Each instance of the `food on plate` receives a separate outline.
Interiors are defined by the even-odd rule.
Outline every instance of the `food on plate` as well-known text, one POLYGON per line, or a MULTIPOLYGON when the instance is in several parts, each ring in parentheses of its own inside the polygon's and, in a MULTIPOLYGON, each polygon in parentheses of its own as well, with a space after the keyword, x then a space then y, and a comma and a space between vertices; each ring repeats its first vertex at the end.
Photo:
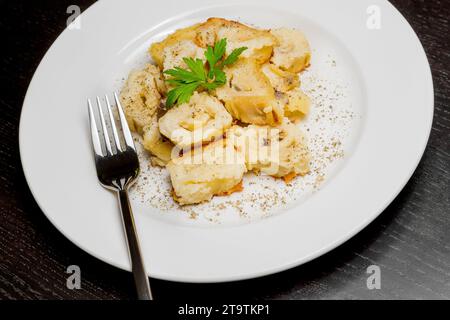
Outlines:
POLYGON ((264 74, 269 80, 272 86, 276 91, 284 93, 299 87, 300 83, 298 74, 283 70, 271 63, 265 63, 261 68, 261 70, 264 74))
POLYGON ((189 102, 181 104, 175 108, 168 110, 166 114, 159 119, 159 128, 161 133, 175 144, 181 147, 195 145, 210 141, 215 137, 222 136, 225 130, 232 126, 232 118, 223 105, 216 97, 211 96, 204 92, 200 93, 195 92, 189 102))
POLYGON ((241 183, 244 173, 247 171, 243 155, 238 152, 232 145, 226 143, 228 141, 224 139, 211 143, 201 149, 195 149, 177 158, 172 159, 167 165, 173 188, 173 193, 175 200, 181 204, 194 204, 209 200, 215 195, 228 194, 233 189, 241 183))
POLYGON ((215 93, 220 100, 224 101, 226 108, 234 118, 246 123, 263 125, 265 124, 274 125, 279 124, 283 115, 281 109, 276 107, 275 102, 275 91, 267 77, 265 76, 260 67, 254 59, 249 59, 241 58, 237 63, 225 69, 225 73, 227 77, 227 81, 225 85, 216 89, 215 93))
POLYGON ((158 125, 158 119, 156 115, 154 115, 150 123, 144 127, 142 136, 143 138, 143 147, 152 154, 151 160, 153 165, 157 165, 163 167, 171 160, 172 152, 174 146, 172 142, 168 139, 163 136, 160 131, 158 125))
POLYGON ((235 126, 227 131, 227 139, 233 142, 239 152, 243 152, 246 166, 249 171, 262 172, 275 177, 283 177, 289 175, 306 175, 309 171, 309 153, 307 147, 306 140, 303 134, 297 126, 285 118, 283 123, 278 127, 252 125, 245 127, 235 126))
POLYGON ((287 96, 287 102, 285 105, 284 110, 285 116, 289 118, 292 121, 296 122, 300 120, 309 113, 310 106, 311 102, 309 97, 299 88, 290 91, 286 94, 287 96))
MULTIPOLYGON (((173 59, 172 57, 175 57, 178 50, 182 48, 182 45, 188 45, 192 49, 201 49, 195 44, 194 40, 197 34, 196 29, 199 25, 198 24, 187 28, 181 29, 176 31, 172 34, 166 37, 163 41, 156 43, 152 44, 149 50, 151 56, 156 64, 162 69, 164 69, 164 60, 167 63, 172 63, 173 59)), ((196 56, 191 53, 185 56, 184 55, 180 56, 181 60, 184 57, 189 57, 193 58, 196 56)))
POLYGON ((242 58, 249 58, 254 59, 260 64, 270 59, 274 47, 277 43, 277 39, 267 30, 264 30, 252 28, 238 22, 217 18, 210 18, 203 24, 198 27, 197 43, 202 47, 211 46, 220 39, 228 39, 228 44, 226 54, 229 55, 234 50, 240 47, 245 47, 249 48, 242 54, 242 58))
POLYGON ((147 125, 151 123, 153 116, 157 113, 161 99, 161 92, 164 91, 165 84, 159 69, 156 66, 148 64, 143 70, 133 71, 130 74, 121 92, 120 98, 130 129, 139 133, 142 133, 142 129, 147 125))
POLYGON ((279 44, 276 48, 275 46, 273 55, 270 61, 277 66, 284 70, 295 73, 300 72, 310 65, 311 53, 309 43, 304 34, 297 30, 285 28, 280 28, 270 31, 277 39, 279 44))
POLYGON ((241 23, 220 18, 210 18, 206 22, 193 25, 176 31, 160 42, 152 44, 150 48, 150 53, 155 62, 164 70, 183 65, 182 57, 199 58, 203 58, 203 52, 209 45, 211 47, 221 39, 228 39, 227 54, 228 55, 235 49, 239 47, 248 47, 243 57, 256 59, 260 64, 270 59, 274 47, 277 43, 277 38, 267 30, 262 30, 249 27, 241 23))
POLYGON ((149 52, 155 64, 148 64, 142 70, 132 71, 121 92, 121 100, 131 129, 141 135, 144 148, 150 152, 152 165, 167 167, 173 189, 173 198, 181 205, 195 204, 210 200, 215 196, 225 196, 242 190, 242 182, 247 172, 262 173, 288 181, 308 173, 310 160, 306 138, 297 125, 309 112, 311 102, 308 96, 301 90, 299 73, 310 65, 311 53, 309 44, 304 34, 296 30, 284 28, 269 30, 254 28, 241 23, 220 18, 211 18, 206 21, 176 31, 161 41, 151 45, 149 52))

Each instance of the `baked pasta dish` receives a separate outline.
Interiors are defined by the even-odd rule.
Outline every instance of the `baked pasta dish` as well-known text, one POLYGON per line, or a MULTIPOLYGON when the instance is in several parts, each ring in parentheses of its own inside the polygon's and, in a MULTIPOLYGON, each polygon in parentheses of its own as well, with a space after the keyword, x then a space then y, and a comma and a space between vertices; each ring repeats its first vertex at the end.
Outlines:
POLYGON ((173 188, 172 196, 180 205, 195 204, 210 200, 215 196, 226 196, 242 190, 242 180, 247 172, 269 175, 289 181, 309 172, 309 154, 306 139, 298 124, 309 112, 310 100, 300 87, 299 74, 310 65, 311 53, 309 43, 301 31, 285 28, 264 30, 220 18, 211 18, 206 21, 174 32, 160 42, 153 43, 149 49, 152 61, 142 69, 132 71, 122 89, 120 97, 130 128, 142 137, 143 146, 151 155, 151 165, 164 167, 168 170, 173 188))

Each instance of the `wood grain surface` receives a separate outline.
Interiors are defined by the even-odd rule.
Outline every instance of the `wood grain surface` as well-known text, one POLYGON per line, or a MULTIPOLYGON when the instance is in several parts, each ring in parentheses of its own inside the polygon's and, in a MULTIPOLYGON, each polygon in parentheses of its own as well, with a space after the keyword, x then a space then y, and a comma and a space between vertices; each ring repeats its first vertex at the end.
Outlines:
MULTIPOLYGON (((302 266, 274 275, 248 281, 220 284, 195 285, 152 280, 153 289, 157 299, 245 298, 254 299, 450 299, 450 73, 449 1, 395 0, 393 3, 409 21, 423 43, 432 68, 435 90, 435 117, 429 143, 424 156, 413 177, 395 201, 368 227, 348 242, 322 257, 302 266), (381 270, 381 290, 368 290, 366 286, 366 268, 371 265, 378 265, 381 270)), ((0 28, 4 45, 1 50, 0 147, 0 299, 135 299, 132 275, 112 267, 90 256, 71 243, 55 229, 40 210, 30 193, 22 172, 18 147, 18 129, 22 102, 32 75, 46 51, 65 27, 68 15, 65 11, 70 4, 77 4, 84 10, 95 1, 89 0, 68 0, 20 1, 0 0, 1 17, 0 28), (80 265, 82 272, 82 289, 69 291, 66 286, 66 268, 70 265, 80 265)))

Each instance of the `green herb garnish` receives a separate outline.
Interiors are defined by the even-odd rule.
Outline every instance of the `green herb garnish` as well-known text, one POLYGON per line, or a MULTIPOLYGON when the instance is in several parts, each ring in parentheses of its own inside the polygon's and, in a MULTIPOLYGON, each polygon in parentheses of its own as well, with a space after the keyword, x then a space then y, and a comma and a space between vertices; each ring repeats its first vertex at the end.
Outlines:
POLYGON ((225 38, 217 42, 213 47, 209 46, 204 54, 206 59, 205 63, 202 59, 184 58, 183 59, 187 66, 187 69, 177 67, 163 72, 172 77, 165 81, 175 87, 167 93, 166 107, 169 108, 176 104, 180 104, 188 102, 193 94, 197 89, 213 90, 225 84, 226 82, 226 75, 223 69, 226 65, 230 65, 236 62, 239 57, 248 47, 241 47, 234 50, 225 58, 227 39, 225 38))

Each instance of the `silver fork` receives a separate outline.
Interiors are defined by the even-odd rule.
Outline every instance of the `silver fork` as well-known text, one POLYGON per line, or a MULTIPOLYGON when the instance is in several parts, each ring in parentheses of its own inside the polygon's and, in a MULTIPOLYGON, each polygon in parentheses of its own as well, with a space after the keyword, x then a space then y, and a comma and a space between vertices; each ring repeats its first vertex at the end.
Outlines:
POLYGON ((126 235, 131 264, 138 297, 141 300, 152 300, 152 296, 146 271, 140 249, 139 241, 135 226, 134 219, 128 195, 128 189, 135 181, 139 173, 139 162, 132 137, 120 102, 116 93, 114 93, 114 97, 118 111, 119 119, 122 130, 118 130, 116 126, 110 102, 107 95, 105 95, 107 112, 109 120, 105 120, 102 104, 100 99, 97 95, 97 105, 101 128, 101 132, 98 130, 91 101, 88 98, 88 107, 91 133, 98 179, 103 187, 117 192, 121 211, 124 229, 126 235), (111 140, 108 131, 107 122, 109 122, 111 128, 113 139, 111 140), (120 142, 122 138, 124 145, 120 142))

